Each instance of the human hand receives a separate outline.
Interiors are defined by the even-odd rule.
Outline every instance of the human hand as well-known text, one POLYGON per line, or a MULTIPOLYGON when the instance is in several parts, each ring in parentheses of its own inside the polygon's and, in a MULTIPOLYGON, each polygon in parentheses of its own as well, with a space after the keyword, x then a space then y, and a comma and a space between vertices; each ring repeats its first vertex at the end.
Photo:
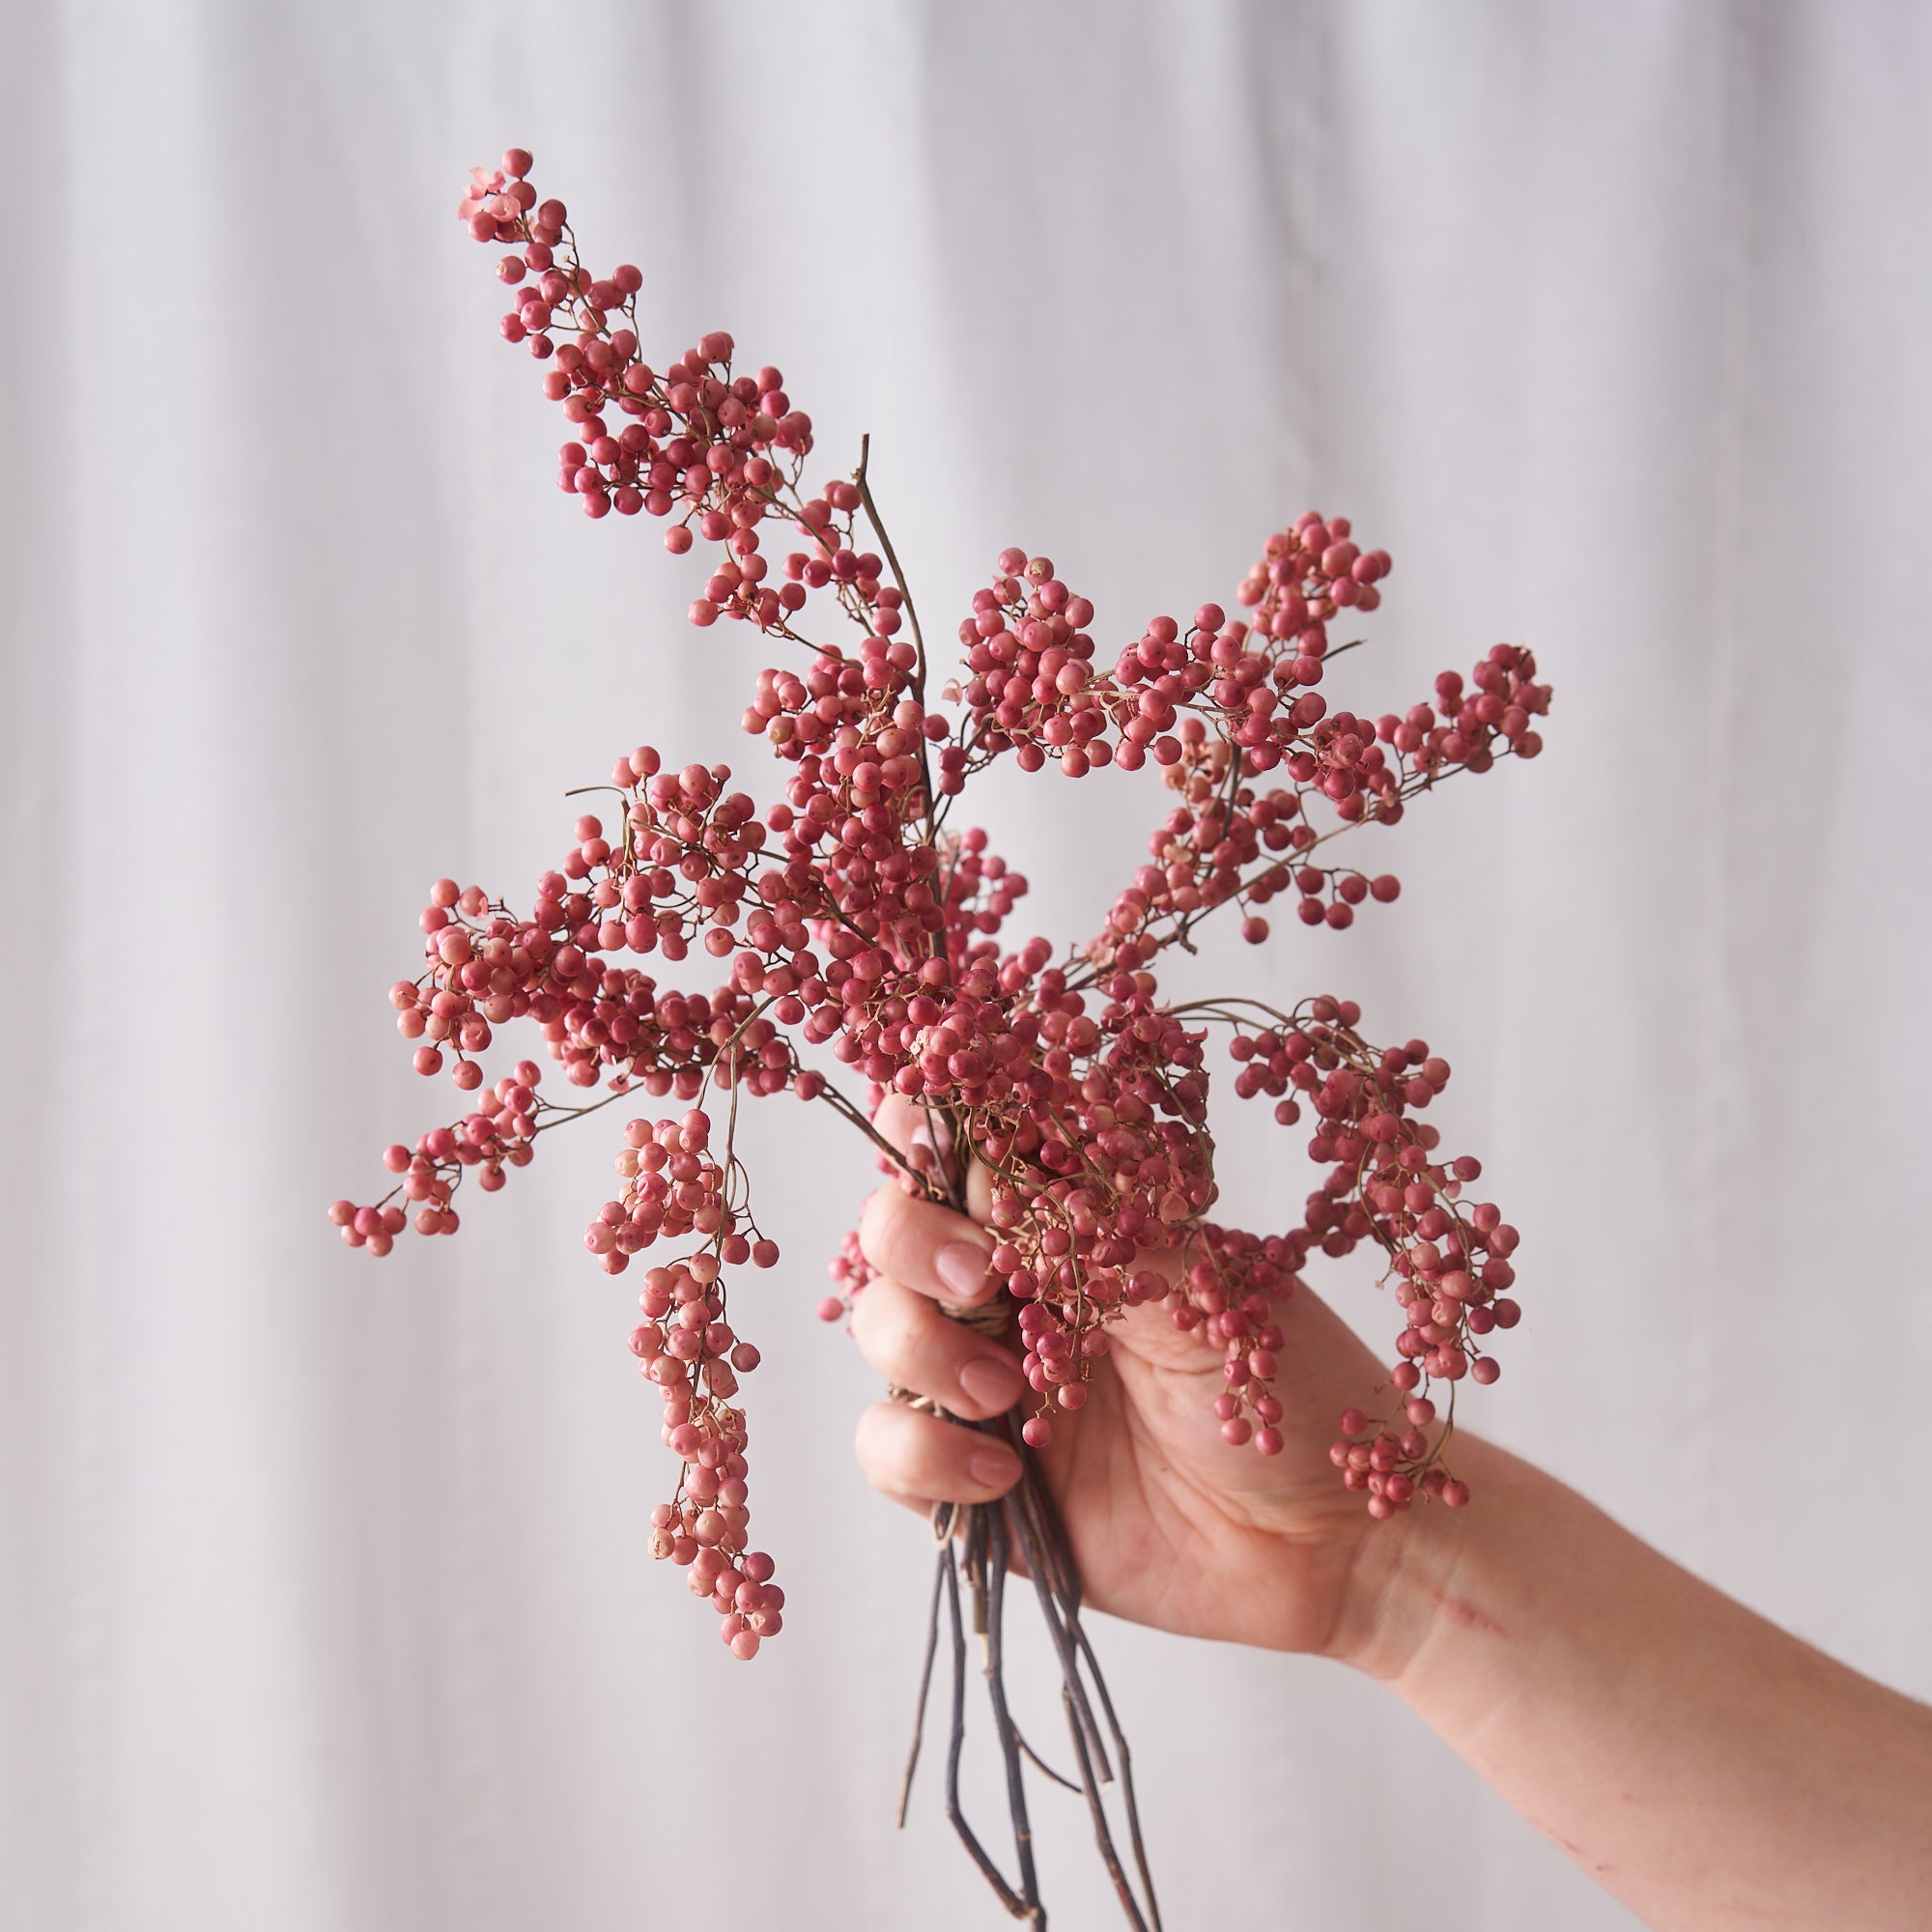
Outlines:
MULTIPOLYGON (((1849 1923, 1889 1932, 1924 1926, 1932 1883, 1925 1794, 1932 1786, 1932 1711, 1831 1661, 1667 1560, 1548 1475, 1492 1446, 1460 1437, 1456 1461, 1475 1477, 1476 1508, 1417 1507, 1378 1524, 1337 1479, 1326 1453, 1345 1407, 1372 1408, 1385 1369, 1321 1300, 1299 1288, 1277 1308, 1281 1454, 1225 1442, 1211 1406, 1222 1385, 1220 1346, 1174 1327, 1158 1301, 1131 1307, 1094 1364, 1087 1401, 1038 1452, 1091 1606, 1177 1633, 1335 1657, 1387 1685, 1524 1815, 1652 1925, 1712 1932, 1849 1923)), ((1023 1396, 1013 1351, 946 1317, 938 1301, 985 1303, 991 1237, 972 1220, 887 1186, 867 1206, 861 1241, 878 1274, 854 1301, 854 1335, 878 1372, 971 1421, 1005 1414, 1023 1396)), ((911 1506, 993 1500, 1017 1481, 1019 1462, 1004 1439, 887 1402, 861 1418, 858 1457, 875 1487, 911 1506)), ((877 1124, 903 1147, 912 1122, 889 1102, 877 1124)), ((1135 1264, 1173 1274, 1173 1261, 1149 1251, 1135 1264)), ((982 1176, 967 1204, 982 1213, 988 1199, 982 1176)))
MULTIPOLYGON (((1281 1454, 1227 1443, 1212 1405, 1224 1388, 1222 1345, 1176 1328, 1160 1302, 1134 1307, 1105 1330, 1108 1351, 1094 1360, 1085 1406, 1057 1418, 1052 1441, 1036 1453, 1062 1513, 1089 1605, 1171 1632, 1282 1649, 1343 1656, 1355 1639, 1354 1584, 1364 1539, 1386 1533, 1341 1484, 1327 1455, 1344 1408, 1370 1407, 1386 1369, 1325 1305, 1303 1287, 1281 1302, 1277 1320, 1286 1339, 1273 1390, 1283 1406, 1281 1454)), ((973 1423, 1034 1401, 1012 1348, 947 1317, 939 1303, 981 1305, 1004 1290, 984 1273, 992 1237, 972 1220, 888 1184, 867 1204, 861 1244, 878 1274, 853 1301, 853 1334, 867 1361, 886 1378, 973 1423)), ((984 1502, 1003 1494, 1019 1477, 1019 1460, 1005 1438, 884 1401, 863 1414, 855 1448, 867 1477, 882 1492, 923 1512, 937 1501, 984 1502)), ((876 1124, 903 1148, 919 1116, 890 1099, 876 1124)), ((1136 1264, 1173 1275, 1176 1258, 1150 1250, 1136 1264)), ((974 1172, 968 1205, 984 1214, 985 1176, 974 1172)))

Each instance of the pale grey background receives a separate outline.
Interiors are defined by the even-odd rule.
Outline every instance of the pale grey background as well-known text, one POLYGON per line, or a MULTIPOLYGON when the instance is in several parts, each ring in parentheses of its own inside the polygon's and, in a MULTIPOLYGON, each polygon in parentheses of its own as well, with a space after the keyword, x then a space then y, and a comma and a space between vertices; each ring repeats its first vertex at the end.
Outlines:
MULTIPOLYGON (((1353 992, 1378 1033, 1428 1035, 1459 1067, 1444 1112, 1523 1230, 1524 1322, 1481 1421, 1748 1602, 1894 1685, 1932 1692, 1932 1545, 1912 1392, 1931 1333, 1924 1239, 1927 349, 1932 14, 1912 4, 881 6, 14 4, 7 28, 6 486, 4 1341, 0 1341, 0 1921, 12 1932, 508 1932, 704 1923, 960 1928, 1001 1923, 926 1798, 903 1837, 889 1832, 926 1573, 923 1530, 869 1496, 847 1453, 867 1373, 812 1317, 822 1256, 870 1181, 867 1159, 777 1101, 751 1127, 790 1261, 744 1297, 769 1363, 751 1386, 757 1520, 792 1595, 785 1636, 747 1669, 641 1546, 666 1462, 622 1345, 632 1297, 576 1247, 609 1167, 601 1125, 470 1210, 467 1235, 374 1264, 338 1247, 320 1211, 448 1101, 410 1073, 384 1001, 439 872, 526 893, 576 810, 558 797, 639 739, 760 770, 734 722, 760 647, 680 622, 696 578, 642 526, 582 520, 550 485, 558 420, 497 334, 490 264, 451 218, 469 164, 526 142, 598 262, 640 262, 651 355, 724 325, 815 414, 829 475, 873 432, 876 484, 936 627, 1009 541, 1050 552, 1114 636, 1233 588, 1265 531, 1313 503, 1396 554, 1388 606, 1335 692, 1377 711, 1503 637, 1532 641, 1558 690, 1544 761, 1452 787, 1384 842, 1408 890, 1356 929, 1204 960, 1199 980, 1353 992)), ((1139 1760, 1170 1924, 1591 1932, 1631 1923, 1390 1701, 1334 1667, 1103 1629, 1139 1760)), ((1036 884, 1032 923, 1062 934, 1095 921, 1161 796, 1118 777, 991 785, 984 817, 1036 884)), ((1112 1924, 1078 1813, 1042 1800, 1057 1926, 1112 1924)), ((1230 1142, 1232 1191, 1255 1224, 1288 1216, 1310 1174, 1286 1137, 1230 1142)), ((1387 1314, 1347 1264, 1322 1280, 1377 1334, 1387 1314)))

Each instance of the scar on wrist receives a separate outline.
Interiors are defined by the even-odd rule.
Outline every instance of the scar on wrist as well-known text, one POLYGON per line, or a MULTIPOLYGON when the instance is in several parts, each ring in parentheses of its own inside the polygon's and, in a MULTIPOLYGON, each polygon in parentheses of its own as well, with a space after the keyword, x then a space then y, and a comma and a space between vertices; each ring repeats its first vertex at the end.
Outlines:
POLYGON ((1435 1608, 1439 1615, 1458 1626, 1506 1637, 1508 1633, 1501 1625, 1473 1604, 1452 1593, 1444 1592, 1436 1595, 1435 1608))

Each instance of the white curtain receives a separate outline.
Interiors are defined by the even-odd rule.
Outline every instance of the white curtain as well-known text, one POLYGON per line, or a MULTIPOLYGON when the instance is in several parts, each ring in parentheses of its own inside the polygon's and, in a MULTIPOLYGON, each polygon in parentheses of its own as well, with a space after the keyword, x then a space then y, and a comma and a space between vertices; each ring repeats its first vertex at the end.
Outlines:
MULTIPOLYGON (((0 1367, 0 1921, 22 1932, 482 1932, 707 1924, 959 1929, 1002 1922, 923 1786, 905 1833, 890 1831, 928 1577, 924 1528, 870 1496, 847 1452, 869 1375, 811 1308, 870 1161, 782 1099, 749 1128, 786 1264, 747 1293, 754 1520, 791 1595, 786 1633, 747 1667, 643 1545, 668 1461, 623 1344, 634 1295, 578 1249, 613 1137, 593 1123, 467 1214, 466 1233, 373 1263, 339 1246, 322 1212, 450 1103, 410 1072, 384 996, 412 958, 424 887, 444 872, 520 896, 563 849, 579 785, 641 738, 772 781, 736 721, 759 646, 682 622, 696 576, 643 521, 590 524, 552 488, 559 423, 527 358, 499 342, 489 261, 452 218, 469 165, 526 143, 599 265, 637 260, 659 365, 710 327, 782 368, 835 475, 871 431, 876 490, 936 629, 1010 542, 1049 553, 1114 636, 1232 591, 1264 534, 1306 506, 1346 514, 1397 559, 1385 608, 1334 689, 1361 709, 1411 703, 1499 638, 1532 642, 1557 691, 1543 759, 1450 786, 1380 840, 1406 894, 1350 930, 1212 951, 1198 983, 1352 994, 1378 1033, 1426 1036, 1458 1069, 1442 1111, 1521 1229, 1525 1321, 1477 1419, 1728 1590, 1883 1680, 1932 1693, 1932 1552, 1914 1379, 1932 1342, 1922 1212, 1928 782, 1932 14, 1902 0, 1774 5, 742 5, 15 0, 7 24, 5 331, 5 1335, 0 1367)), ((1169 1924, 1590 1932, 1633 1922, 1379 1691, 1318 1662, 1241 1652, 1095 1623, 1132 1738, 1169 1924)), ((980 817, 1034 884, 1028 930, 1090 931, 1161 806, 1152 779, 1012 779, 989 783, 980 817)), ((1291 1136, 1230 1129, 1228 1186, 1251 1226, 1287 1222, 1313 1178, 1291 1136)), ((1056 1926, 1116 1922, 1077 1804, 1038 1802, 1056 1926)), ((1377 1336, 1390 1313, 1348 1264, 1319 1284, 1377 1336)), ((1020 1694, 1052 1728, 1044 1676, 1024 1665, 1020 1694)))

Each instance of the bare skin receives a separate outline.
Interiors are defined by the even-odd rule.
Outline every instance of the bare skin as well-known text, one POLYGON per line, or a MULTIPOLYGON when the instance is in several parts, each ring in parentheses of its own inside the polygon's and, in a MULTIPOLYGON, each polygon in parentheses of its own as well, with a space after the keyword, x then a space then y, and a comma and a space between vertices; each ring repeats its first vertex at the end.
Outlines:
MULTIPOLYGON (((1551 1840, 1660 1932, 1919 1932, 1932 1923, 1932 1711, 1852 1672, 1672 1564, 1565 1487, 1513 1456, 1460 1435, 1454 1463, 1479 1499, 1459 1513, 1434 1505, 1377 1525, 1336 1480, 1326 1455, 1342 1408, 1375 1409, 1383 1367, 1319 1299, 1302 1290, 1282 1307, 1283 1454, 1271 1460, 1223 1442, 1210 1404, 1222 1386, 1219 1349, 1176 1331, 1158 1306, 1130 1311, 1092 1378, 1090 1402, 1042 1453, 1093 1605, 1174 1633, 1330 1657, 1385 1683, 1551 1840)), ((971 1420, 1005 1412, 1024 1391, 1014 1352, 948 1320, 937 1304, 986 1298, 986 1284, 960 1291, 991 1240, 973 1221, 886 1187, 868 1204, 861 1239, 879 1275, 854 1303, 855 1339, 878 1373, 971 1420)), ((882 1402, 861 1417, 856 1453, 873 1486, 912 1507, 998 1496, 1017 1478, 1017 1461, 1002 1443, 902 1406, 882 1402)), ((909 1122, 889 1111, 880 1125, 902 1141, 909 1122)))

